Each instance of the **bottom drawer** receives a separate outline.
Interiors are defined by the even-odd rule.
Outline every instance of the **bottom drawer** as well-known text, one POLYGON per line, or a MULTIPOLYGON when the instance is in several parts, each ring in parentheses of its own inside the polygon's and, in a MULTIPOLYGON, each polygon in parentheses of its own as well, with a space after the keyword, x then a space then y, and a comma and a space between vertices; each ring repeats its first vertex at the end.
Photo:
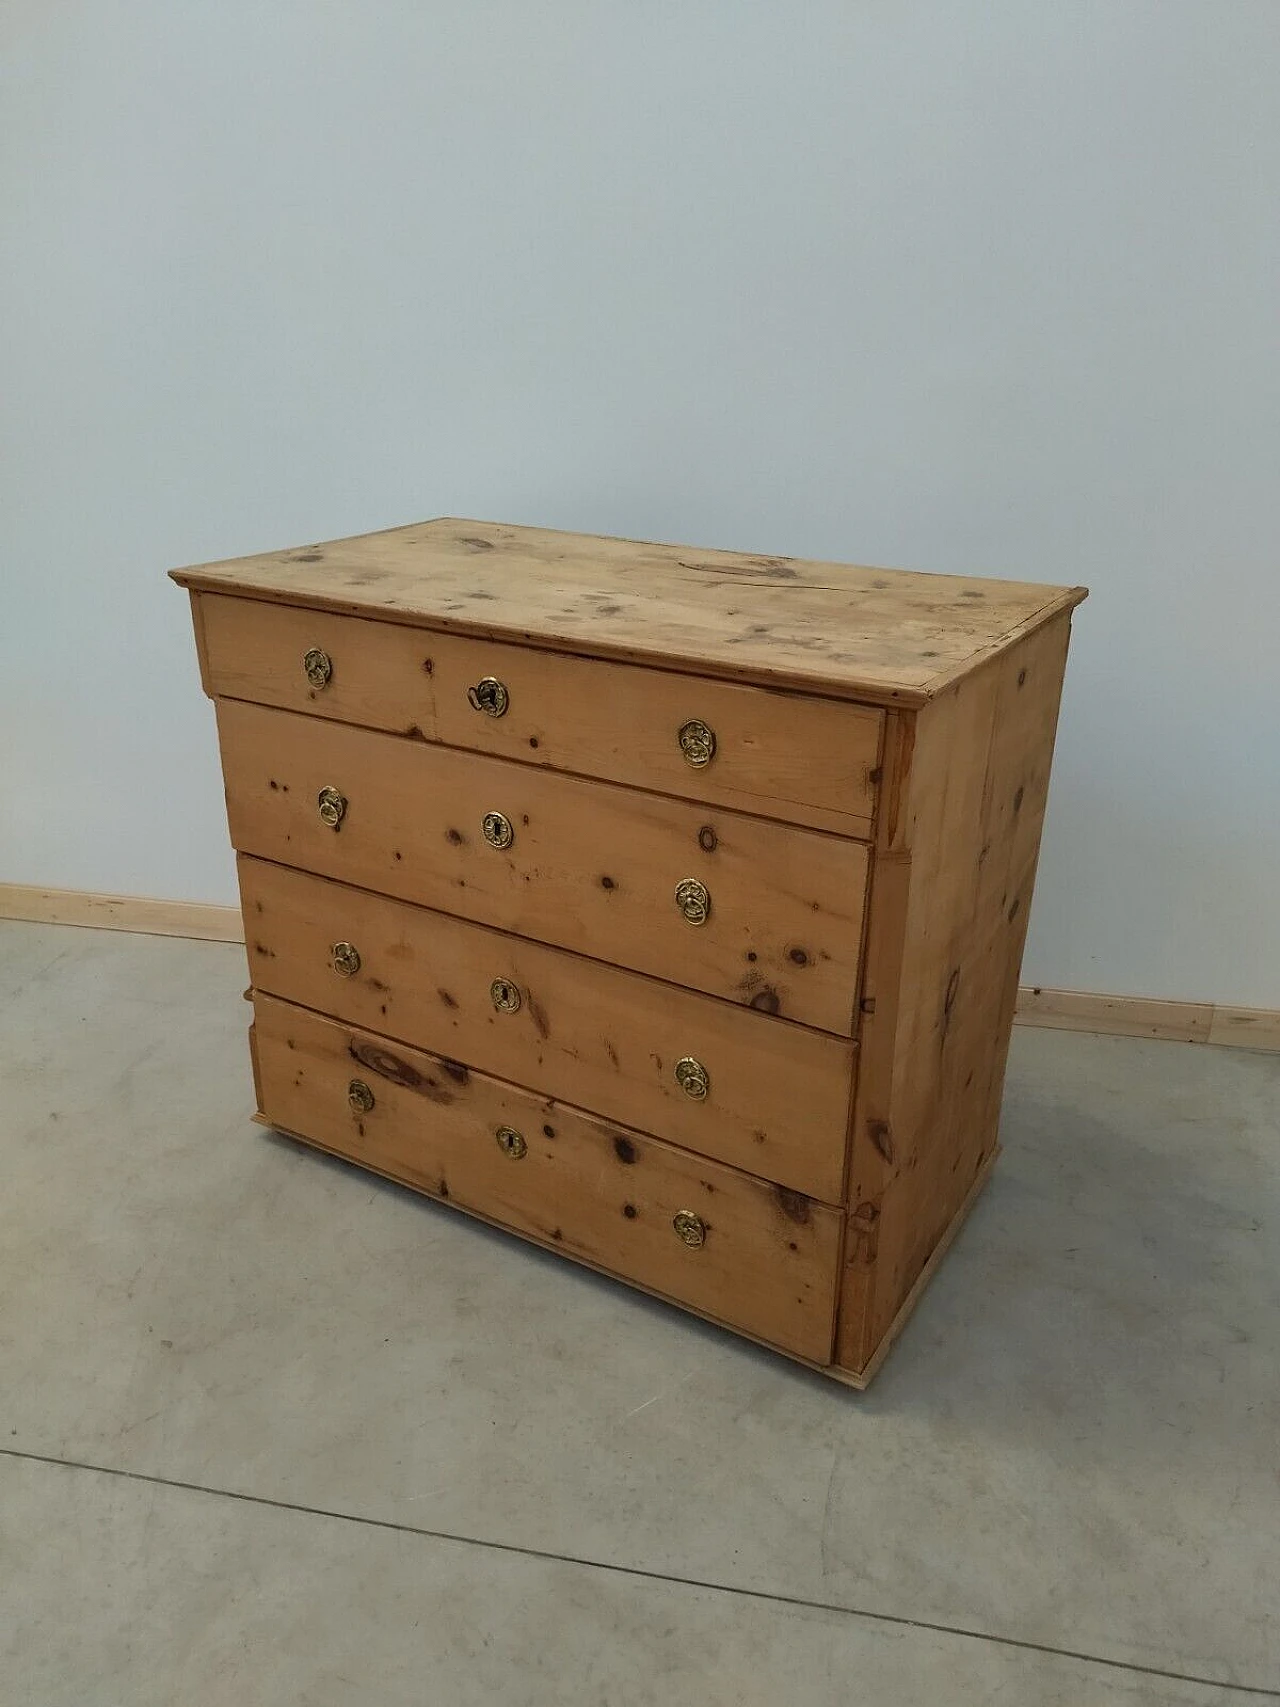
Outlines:
POLYGON ((805 1197, 527 1092, 453 1062, 348 1027, 273 998, 256 995, 255 1034, 262 1112, 271 1123, 313 1143, 820 1364, 831 1358, 840 1212, 805 1197))

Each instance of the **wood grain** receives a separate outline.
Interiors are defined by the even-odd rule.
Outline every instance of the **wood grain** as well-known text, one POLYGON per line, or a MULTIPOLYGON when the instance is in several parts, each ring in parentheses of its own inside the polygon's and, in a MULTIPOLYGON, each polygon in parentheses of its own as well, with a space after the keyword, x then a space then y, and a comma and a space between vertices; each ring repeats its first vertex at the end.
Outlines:
POLYGON ((207 674, 212 693, 437 741, 502 757, 859 836, 871 833, 882 713, 843 703, 671 672, 609 663, 415 628, 252 600, 195 594, 204 626, 207 674), (695 769, 684 758, 678 738, 681 725, 696 717, 714 730, 717 745, 711 763, 695 769), (502 681, 510 697, 505 715, 493 718, 471 707, 467 691, 486 676, 502 681), (309 684, 301 662, 311 647, 323 648, 333 665, 330 681, 320 689, 309 684))
POLYGON ((867 864, 865 845, 760 819, 262 707, 224 700, 217 701, 232 839, 237 849, 564 947, 843 1035, 852 1031, 867 864), (704 882, 712 896, 711 916, 703 926, 689 925, 674 901, 676 886, 687 877, 704 882), (350 804, 337 832, 320 821, 315 801, 325 785, 337 786, 350 804), (506 815, 515 830, 514 843, 501 852, 484 841, 481 820, 494 809, 506 815))
POLYGON ((1219 1004, 1214 1007, 1207 1041, 1215 1045, 1273 1052, 1280 1051, 1280 1010, 1234 1007, 1219 1004))
POLYGON ((240 598, 193 594, 193 605, 199 615, 207 690, 211 697, 222 696, 393 732, 436 739, 436 690, 432 668, 434 639, 417 628, 240 598), (325 651, 336 666, 326 686, 314 687, 305 674, 302 660, 312 647, 325 651))
POLYGON ((886 739, 886 801, 873 875, 859 1074, 852 1131, 844 1273, 835 1361, 854 1370, 866 1368, 937 1242, 996 1147, 1004 1071, 1041 830, 1069 627, 1066 616, 1036 632, 921 711, 893 718, 886 739))
POLYGON ((287 1131, 459 1207, 475 1209, 510 1229, 626 1279, 633 1279, 816 1362, 830 1355, 840 1216, 836 1211, 637 1133, 617 1127, 446 1060, 259 995, 255 1001, 256 1044, 265 1117, 287 1131), (703 1247, 691 1250, 675 1234, 672 1218, 685 1209, 701 1217, 707 1229, 703 1247), (501 1125, 519 1131, 528 1148, 520 1160, 505 1154, 494 1137, 501 1125), (354 1078, 368 1084, 376 1100, 368 1112, 352 1111, 347 1089, 354 1078))
POLYGON ((863 1391, 869 1386, 902 1330, 906 1325, 989 1180, 999 1154, 998 1144, 985 1158, 962 1200, 934 1245, 910 1289, 900 1304, 892 1321, 881 1337, 867 1361, 857 1373, 832 1368, 826 1372, 863 1391))
POLYGON ((1044 1027, 1196 1043, 1210 1042, 1215 1012, 1213 1005, 1152 999, 1111 997, 1098 994, 1024 987, 1018 994, 1017 1017, 1021 1022, 1044 1027))
MULTIPOLYGON (((1196 1043, 1268 1053, 1280 1052, 1280 1010, 1273 1007, 1234 1007, 1226 1002, 1185 1002, 1147 995, 1109 995, 1098 990, 1055 990, 1037 985, 1021 985, 1013 1024, 1095 1033, 1116 1038, 1160 1038, 1171 1043, 1196 1043)), ((244 942, 244 923, 239 906, 223 906, 211 901, 167 901, 151 894, 103 894, 95 889, 44 889, 25 883, 0 883, 0 917, 52 925, 80 925, 98 930, 119 930, 212 942, 244 942)))
MULTIPOLYGON (((1148 1036, 1168 1040, 1280 1053, 1280 1010, 1095 992, 1070 991, 1023 985, 1018 993, 1014 1024, 1085 1031, 1101 1035, 1148 1036), (1203 1015, 1210 1015, 1206 1032, 1203 1015), (1058 1014, 1066 1016, 1059 1027, 1058 1014)), ((0 883, 0 918, 230 942, 244 942, 245 932, 240 907, 0 883)))
POLYGON ((854 1044, 489 928, 244 856, 239 862, 251 978, 257 989, 472 1065, 832 1203, 842 1201, 845 1127, 855 1051, 854 1044), (711 1087, 703 1100, 692 1100, 676 1083, 675 1065, 690 1056, 706 1069, 711 1087), (362 961, 357 974, 345 978, 333 970, 330 949, 335 937, 355 943, 362 961), (521 1002, 516 1012, 496 1011, 489 989, 498 977, 513 983, 521 1002))
POLYGON ((225 592, 499 640, 535 641, 542 647, 776 686, 803 688, 882 705, 917 705, 1085 596, 1084 589, 908 572, 648 543, 442 517, 409 527, 174 571, 174 579, 191 589, 225 592))
MULTIPOLYGON (((271 1119, 325 1146, 711 1316, 856 1386, 865 1384, 991 1165, 1071 613, 1085 589, 912 574, 442 519, 410 528, 174 572, 191 591, 204 685, 217 704, 230 824, 240 861, 256 1007, 255 1066, 271 1119), (722 1205, 701 1263, 657 1231, 684 1193, 722 1205), (475 1135, 512 1109, 542 1124, 515 1165, 475 1135), (353 1056, 381 1076, 373 1110, 352 1116, 343 1092, 353 1056), (715 731, 711 762, 691 767, 678 734, 693 719, 715 731), (471 693, 485 676, 503 683, 503 714, 487 717, 471 693), (682 917, 676 886, 710 891, 706 922, 682 917), (679 1087, 690 1057, 709 1078, 705 1100, 679 1087), (639 1162, 655 1197, 617 1197, 639 1162), (327 653, 320 681, 306 681, 302 658, 313 646, 327 653), (814 1232, 779 1245, 779 1213, 814 1232)), ((1036 1015, 1069 1023, 1071 1005, 1035 998, 1036 1015)), ((1226 1032, 1265 1038, 1266 1027, 1240 1014, 1226 1032)))
POLYGON ((14 884, 0 884, 0 919, 8 919, 227 942, 242 942, 244 933, 239 909, 229 906, 14 884))

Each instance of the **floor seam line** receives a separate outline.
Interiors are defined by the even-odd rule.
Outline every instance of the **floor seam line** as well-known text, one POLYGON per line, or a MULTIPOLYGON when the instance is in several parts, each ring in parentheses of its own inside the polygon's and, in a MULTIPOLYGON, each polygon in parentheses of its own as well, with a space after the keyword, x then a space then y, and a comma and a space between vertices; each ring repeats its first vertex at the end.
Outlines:
POLYGON ((303 1515, 549 1562, 560 1563, 680 1587, 696 1588, 805 1610, 825 1612, 1006 1647, 1162 1679, 1223 1690, 1258 1699, 1280 1702, 1280 1690, 1171 1670, 944 1623, 664 1572, 639 1566, 613 1563, 511 1542, 496 1541, 377 1517, 373 1517, 133 1470, 0 1446, 0 1457, 80 1471, 303 1515))

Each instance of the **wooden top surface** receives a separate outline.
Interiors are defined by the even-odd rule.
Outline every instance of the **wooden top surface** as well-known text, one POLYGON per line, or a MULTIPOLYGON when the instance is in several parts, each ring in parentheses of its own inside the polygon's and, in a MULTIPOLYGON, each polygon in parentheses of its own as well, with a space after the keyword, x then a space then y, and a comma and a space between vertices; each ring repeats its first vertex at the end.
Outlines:
POLYGON ((382 532, 177 570, 172 577, 184 586, 600 656, 886 704, 920 704, 1024 634, 1085 598, 1086 589, 868 568, 657 544, 450 518, 382 532))

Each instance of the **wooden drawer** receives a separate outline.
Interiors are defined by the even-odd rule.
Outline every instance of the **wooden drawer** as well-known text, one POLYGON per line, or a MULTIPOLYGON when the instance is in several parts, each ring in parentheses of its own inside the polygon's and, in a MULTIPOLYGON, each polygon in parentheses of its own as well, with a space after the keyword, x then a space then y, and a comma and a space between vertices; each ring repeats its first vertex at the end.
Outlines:
POLYGON ((841 1201, 855 1047, 851 1042, 736 1008, 708 997, 459 919, 244 856, 238 864, 251 976, 255 988, 498 1074, 832 1203, 841 1201), (340 940, 356 947, 360 965, 347 976, 335 970, 332 948, 340 940))
POLYGON ((236 849, 547 941, 845 1036, 853 1028, 868 855, 863 844, 795 827, 241 702, 218 701, 231 835, 236 849), (676 900, 681 883, 700 883, 711 896, 706 923, 691 924, 676 900), (515 837, 505 849, 490 845, 481 829, 487 814, 503 813, 515 837), (337 789, 344 807, 336 828, 322 821, 317 800, 326 788, 337 789))
POLYGON ((870 834, 884 715, 876 709, 656 669, 638 667, 241 598, 204 595, 199 599, 210 693, 422 738, 858 836, 870 834), (695 721, 714 733, 714 753, 705 764, 691 765, 681 745, 680 730, 695 721), (470 692, 487 679, 501 684, 501 715, 490 715, 471 704, 470 692), (303 661, 314 648, 324 653, 330 674, 309 682, 303 661))
POLYGON ((831 1352, 840 1214, 825 1205, 599 1120, 449 1061, 334 1022, 264 996, 256 997, 255 1026, 263 1114, 272 1123, 304 1139, 814 1361, 826 1362, 831 1352), (372 1107, 351 1106, 352 1084, 367 1087, 372 1107))

